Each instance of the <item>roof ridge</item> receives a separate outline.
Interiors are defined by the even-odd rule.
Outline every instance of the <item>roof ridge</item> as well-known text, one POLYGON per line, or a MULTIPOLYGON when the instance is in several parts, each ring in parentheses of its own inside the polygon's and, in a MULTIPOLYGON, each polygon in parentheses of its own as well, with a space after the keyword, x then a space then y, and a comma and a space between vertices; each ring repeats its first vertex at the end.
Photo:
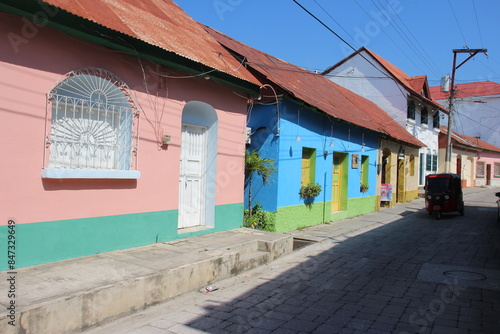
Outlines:
POLYGON ((320 110, 329 116, 366 129, 388 136, 392 138, 419 147, 427 146, 413 136, 403 127, 393 119, 382 109, 374 103, 335 83, 326 77, 277 58, 234 39, 216 30, 206 26, 207 31, 216 36, 221 44, 247 59, 249 66, 285 91, 292 97, 320 110), (303 75, 290 74, 297 71, 303 75))

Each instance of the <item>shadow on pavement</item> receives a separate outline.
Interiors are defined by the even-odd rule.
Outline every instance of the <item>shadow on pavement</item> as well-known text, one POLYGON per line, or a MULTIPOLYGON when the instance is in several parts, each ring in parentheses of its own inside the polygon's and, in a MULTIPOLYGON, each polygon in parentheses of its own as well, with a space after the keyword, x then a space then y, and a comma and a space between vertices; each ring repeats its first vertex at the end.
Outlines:
MULTIPOLYGON (((439 283, 419 280, 419 272, 424 264, 444 265, 488 269, 500 273, 500 230, 496 218, 496 207, 467 202, 464 218, 457 213, 444 214, 440 221, 433 220, 425 210, 413 213, 389 224, 339 242, 332 240, 323 242, 316 255, 303 259, 293 268, 277 275, 272 273, 263 278, 262 284, 229 300, 217 297, 217 292, 213 292, 213 298, 203 306, 207 312, 185 326, 207 333, 432 333, 500 333, 500 289, 490 290, 467 286, 466 280, 460 282, 451 277, 439 283)), ((297 251, 312 250, 314 246, 297 251)))

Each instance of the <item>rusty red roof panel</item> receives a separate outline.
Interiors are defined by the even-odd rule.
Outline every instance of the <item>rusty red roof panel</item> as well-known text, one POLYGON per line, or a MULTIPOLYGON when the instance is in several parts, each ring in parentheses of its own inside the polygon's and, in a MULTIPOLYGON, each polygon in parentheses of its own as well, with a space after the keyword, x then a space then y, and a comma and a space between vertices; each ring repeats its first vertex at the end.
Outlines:
MULTIPOLYGON (((500 153, 500 148, 478 138, 461 134, 460 134, 452 130, 451 134, 451 138, 456 142, 463 145, 468 146, 475 149, 491 151, 500 153)), ((440 130, 441 134, 447 135, 449 129, 445 126, 440 126, 440 130)))
POLYGON ((64 10, 70 13, 116 31, 122 33, 202 64, 255 84, 260 85, 256 78, 252 75, 213 38, 203 28, 198 22, 193 19, 171 0, 85 0, 42 0, 46 3, 64 10))
MULTIPOLYGON (((470 148, 477 149, 479 148, 471 142, 467 140, 461 135, 460 135, 454 131, 452 131, 451 134, 451 138, 455 143, 470 147, 470 148)), ((440 128, 440 133, 444 135, 447 135, 448 131, 448 128, 445 126, 441 125, 440 128)))
MULTIPOLYGON (((481 81, 483 82, 478 82, 459 84, 455 84, 456 92, 455 97, 470 97, 481 96, 500 95, 500 84, 495 82, 489 81, 481 81)), ((438 100, 449 99, 449 92, 442 92, 440 86, 435 86, 430 88, 433 97, 438 100)))
POLYGON ((297 98, 335 118, 384 134, 394 139, 402 141, 412 145, 422 147, 426 146, 395 121, 382 109, 370 101, 334 83, 325 77, 279 59, 263 52, 259 51, 229 37, 209 27, 204 28, 222 44, 247 59, 248 65, 262 74, 270 81, 276 84, 289 93, 297 98))
POLYGON ((426 76, 424 75, 420 76, 419 76, 407 78, 407 81, 414 91, 419 92, 425 92, 427 87, 426 86, 426 76))

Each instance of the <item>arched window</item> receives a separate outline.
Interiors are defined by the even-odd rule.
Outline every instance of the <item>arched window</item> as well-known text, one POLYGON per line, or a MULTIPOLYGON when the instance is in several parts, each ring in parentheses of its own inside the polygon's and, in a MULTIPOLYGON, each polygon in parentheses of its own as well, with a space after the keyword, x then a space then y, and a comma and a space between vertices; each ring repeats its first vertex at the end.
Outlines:
POLYGON ((97 68, 85 68, 68 73, 50 92, 48 97, 51 108, 51 115, 50 132, 48 139, 50 154, 48 161, 48 169, 93 170, 127 171, 132 169, 133 153, 135 149, 134 136, 134 118, 138 113, 128 88, 123 82, 110 72, 97 68))

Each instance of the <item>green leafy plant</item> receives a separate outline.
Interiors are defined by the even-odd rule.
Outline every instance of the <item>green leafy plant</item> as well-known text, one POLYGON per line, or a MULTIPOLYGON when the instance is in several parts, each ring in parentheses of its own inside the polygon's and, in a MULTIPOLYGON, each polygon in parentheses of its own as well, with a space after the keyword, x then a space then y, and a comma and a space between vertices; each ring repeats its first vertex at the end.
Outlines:
POLYGON ((368 191, 369 187, 369 185, 365 184, 361 184, 360 187, 360 192, 362 192, 363 193, 368 191))
MULTIPOLYGON (((252 209, 252 177, 255 172, 257 175, 261 176, 264 184, 268 183, 269 177, 273 174, 277 172, 276 168, 274 165, 274 160, 267 158, 262 158, 257 150, 250 151, 249 153, 246 149, 245 154, 245 174, 246 182, 248 182, 248 188, 249 192, 248 197, 248 207, 252 209)), ((253 210, 249 210, 249 215, 252 216, 253 214, 253 210)))
POLYGON ((312 183, 308 183, 310 184, 303 186, 302 185, 299 192, 300 198, 310 198, 315 197, 319 195, 322 189, 321 185, 312 183))
POLYGON ((273 232, 275 231, 274 217, 271 212, 262 211, 260 203, 256 203, 251 210, 244 210, 244 227, 255 229, 263 230, 273 232))

